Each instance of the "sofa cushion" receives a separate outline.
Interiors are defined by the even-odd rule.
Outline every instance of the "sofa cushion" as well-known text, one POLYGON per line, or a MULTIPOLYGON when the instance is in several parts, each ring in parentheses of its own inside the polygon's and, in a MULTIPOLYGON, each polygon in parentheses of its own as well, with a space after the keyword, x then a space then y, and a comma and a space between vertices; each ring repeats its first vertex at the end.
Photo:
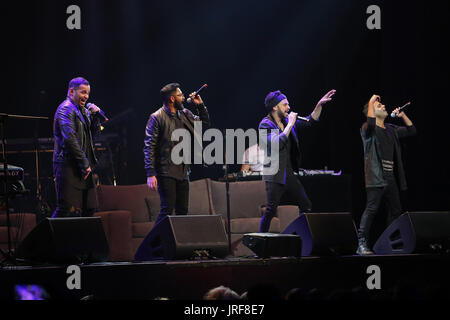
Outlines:
MULTIPOLYGON (((225 217, 227 212, 226 209, 226 187, 225 183, 211 180, 210 183, 211 195, 212 203, 215 214, 219 214, 225 217)), ((231 199, 230 201, 230 206, 231 204, 231 199)))
POLYGON ((134 260, 134 256, 137 250, 142 243, 144 239, 144 237, 138 237, 136 238, 132 238, 131 243, 131 257, 132 262, 134 260))
MULTIPOLYGON (((234 182, 230 183, 230 212, 232 219, 239 218, 249 218, 260 217, 260 207, 266 204, 266 199, 265 182, 261 180, 256 181, 248 181, 234 182)), ((216 214, 220 214, 226 216, 227 209, 226 204, 226 187, 224 182, 211 181, 211 196, 213 204, 213 208, 216 214)))
MULTIPOLYGON (((14 237, 10 236, 12 241, 22 241, 28 234, 36 225, 36 215, 33 213, 11 213, 10 216, 10 220, 11 226, 16 228, 18 233, 14 235, 14 237)), ((7 222, 7 218, 5 212, 0 212, 0 226, 5 226, 6 228, 7 222)))
POLYGON ((210 179, 200 179, 202 180, 191 181, 189 184, 189 207, 188 214, 192 215, 203 214, 214 214, 211 197, 210 184, 210 179))
POLYGON ((277 215, 279 219, 280 223, 280 229, 282 233, 295 219, 299 217, 299 210, 298 206, 288 205, 281 205, 283 206, 278 206, 277 211, 277 215))
POLYGON ((115 210, 113 211, 106 211, 98 212, 94 215, 102 218, 102 222, 110 249, 109 261, 131 261, 131 240, 132 236, 131 231, 131 213, 128 211, 115 210))
POLYGON ((153 199, 149 197, 145 197, 145 200, 144 198, 147 208, 147 209, 149 216, 149 221, 156 221, 156 220, 159 213, 158 207, 159 209, 159 205, 156 205, 154 199, 153 199))
POLYGON ((154 191, 150 191, 150 193, 146 196, 145 200, 147 208, 149 215, 150 221, 156 221, 156 219, 160 211, 160 202, 159 193, 154 191))
POLYGON ((146 237, 147 235, 153 227, 154 226, 154 222, 142 222, 138 223, 132 223, 132 235, 134 238, 137 237, 146 237))
MULTIPOLYGON (((7 244, 8 244, 8 228, 5 226, 0 226, 0 243, 7 244)), ((16 227, 11 226, 10 231, 11 241, 14 243, 16 243, 19 232, 18 228, 16 227)))
POLYGON ((127 210, 131 212, 133 222, 145 222, 150 221, 152 214, 159 211, 159 196, 157 192, 149 189, 145 183, 140 185, 120 186, 100 185, 97 189, 99 208, 98 206, 98 211, 127 210), (152 212, 148 213, 148 207, 144 198, 148 198, 151 204, 152 212))
MULTIPOLYGON (((231 219, 231 231, 233 234, 236 233, 242 234, 249 233, 259 232, 259 227, 261 218, 240 218, 236 219, 231 219)), ((271 222, 270 228, 269 232, 276 233, 280 233, 280 222, 278 218, 274 217, 271 222)))

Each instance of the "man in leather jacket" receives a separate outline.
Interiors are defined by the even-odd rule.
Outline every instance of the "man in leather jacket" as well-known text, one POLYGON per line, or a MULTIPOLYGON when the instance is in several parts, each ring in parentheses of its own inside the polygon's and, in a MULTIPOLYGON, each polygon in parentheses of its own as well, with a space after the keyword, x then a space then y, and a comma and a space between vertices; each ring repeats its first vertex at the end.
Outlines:
POLYGON ((173 132, 177 129, 187 129, 191 136, 194 136, 194 121, 202 121, 202 125, 209 126, 209 115, 206 107, 200 95, 195 95, 195 92, 190 94, 190 97, 197 108, 199 116, 197 116, 183 106, 185 98, 178 83, 170 83, 162 88, 160 92, 163 102, 163 106, 151 115, 148 121, 146 128, 144 145, 144 161, 148 187, 152 190, 158 190, 160 197, 160 211, 156 222, 160 221, 168 215, 171 215, 174 209, 177 215, 186 215, 188 211, 189 199, 189 163, 175 164, 171 158, 171 154, 172 150, 176 144, 171 138, 173 132))
POLYGON ((298 120, 298 115, 294 112, 289 113, 290 109, 289 103, 286 96, 279 91, 270 92, 265 99, 265 107, 269 114, 259 123, 259 129, 263 129, 268 130, 267 135, 267 141, 261 141, 261 143, 267 151, 267 157, 273 161, 278 161, 278 171, 274 174, 267 174, 266 168, 271 167, 272 163, 264 163, 263 178, 266 182, 267 204, 265 212, 260 223, 260 232, 264 233, 269 231, 271 221, 276 214, 277 208, 282 197, 286 192, 294 202, 295 201, 299 208, 299 213, 311 211, 312 205, 299 179, 294 175, 294 171, 298 171, 300 167, 299 129, 303 127, 309 127, 318 122, 324 104, 330 101, 336 90, 331 90, 319 101, 310 116, 302 120, 298 120), (272 150, 271 146, 276 141, 278 145, 278 155, 276 155, 276 150, 272 150))
POLYGON ((69 83, 67 98, 58 106, 54 118, 54 144, 53 163, 57 201, 57 207, 52 217, 92 216, 97 206, 97 201, 92 173, 92 168, 97 162, 94 151, 92 135, 99 131, 100 120, 95 115, 101 110, 93 104, 89 104, 89 110, 86 105, 90 92, 90 85, 86 79, 80 77, 72 79, 69 83))
POLYGON ((385 123, 388 114, 385 107, 381 102, 381 98, 377 95, 373 95, 369 102, 364 107, 363 112, 367 119, 362 126, 360 131, 364 149, 364 158, 365 182, 367 201, 365 210, 361 218, 358 234, 359 245, 356 253, 360 255, 368 255, 373 254, 368 245, 370 230, 373 220, 384 198, 387 205, 388 213, 388 219, 387 223, 389 224, 402 213, 399 189, 403 190, 407 189, 406 179, 401 157, 401 152, 400 139, 406 137, 411 136, 416 134, 416 129, 410 119, 398 107, 392 112, 404 121, 405 126, 401 126, 385 123))

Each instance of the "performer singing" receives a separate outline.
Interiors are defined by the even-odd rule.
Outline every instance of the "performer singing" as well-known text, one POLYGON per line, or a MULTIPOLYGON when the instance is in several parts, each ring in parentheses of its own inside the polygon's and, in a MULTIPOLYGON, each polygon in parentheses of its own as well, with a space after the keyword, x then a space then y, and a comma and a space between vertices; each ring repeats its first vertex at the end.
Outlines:
MULTIPOLYGON (((268 175, 264 175, 263 178, 266 182, 267 203, 266 210, 260 222, 260 232, 268 232, 272 218, 276 215, 277 208, 283 194, 286 193, 296 202, 299 208, 299 213, 311 211, 312 204, 305 192, 304 187, 293 172, 299 170, 301 161, 299 143, 299 129, 305 127, 309 127, 318 122, 324 104, 330 101, 336 90, 331 90, 319 101, 310 116, 306 118, 308 120, 299 120, 297 113, 293 112, 289 113, 290 109, 289 103, 286 96, 279 91, 271 92, 265 97, 265 106, 269 114, 263 119, 259 125, 259 129, 268 129, 267 141, 262 141, 261 144, 267 144, 267 153, 269 157, 272 156, 271 143, 276 140, 279 146, 278 171, 276 174, 268 175), (271 130, 275 130, 276 134, 272 134, 271 130)), ((269 167, 271 164, 265 164, 264 167, 269 167)))
POLYGON ((57 203, 57 207, 52 217, 92 216, 97 206, 97 199, 92 174, 92 168, 97 162, 94 151, 92 135, 100 131, 100 118, 96 116, 100 109, 92 103, 86 109, 86 105, 90 92, 90 84, 86 79, 79 77, 70 81, 66 100, 61 103, 57 109, 54 118, 54 143, 53 164, 55 180, 57 203))
POLYGON ((358 234, 359 241, 358 245, 357 254, 362 255, 368 255, 373 254, 368 245, 370 227, 383 199, 386 200, 388 211, 388 225, 402 213, 401 205, 398 186, 394 172, 396 172, 398 177, 398 182, 401 190, 406 190, 407 186, 404 169, 402 164, 401 153, 400 138, 411 136, 416 134, 416 129, 411 121, 404 112, 400 112, 398 107, 392 112, 402 119, 406 126, 398 126, 384 122, 388 114, 385 107, 381 102, 380 96, 374 94, 369 102, 364 107, 363 112, 367 118, 361 129, 361 133, 364 149, 365 186, 367 198, 366 207, 361 219, 358 234))
POLYGON ((189 95, 197 109, 199 116, 197 116, 183 106, 185 97, 180 88, 180 84, 176 83, 170 83, 163 87, 160 92, 163 102, 163 106, 151 115, 146 126, 146 134, 144 144, 144 161, 147 178, 147 184, 150 189, 154 190, 158 190, 160 197, 160 211, 156 221, 157 223, 169 214, 170 216, 175 208, 176 215, 186 215, 188 211, 189 199, 189 164, 183 163, 175 165, 171 159, 171 152, 175 145, 171 140, 172 132, 177 129, 185 128, 194 136, 194 121, 202 121, 203 126, 209 126, 209 115, 201 97, 194 92, 189 95))

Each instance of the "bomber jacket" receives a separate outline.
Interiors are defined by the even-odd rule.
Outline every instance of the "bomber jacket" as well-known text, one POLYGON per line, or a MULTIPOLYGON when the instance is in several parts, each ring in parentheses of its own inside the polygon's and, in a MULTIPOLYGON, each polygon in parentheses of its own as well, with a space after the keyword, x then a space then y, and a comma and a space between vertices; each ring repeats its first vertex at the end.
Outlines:
POLYGON ((58 107, 55 113, 53 126, 54 132, 54 147, 53 160, 54 164, 58 164, 68 163, 77 167, 80 171, 89 167, 93 167, 97 162, 94 151, 93 140, 92 135, 100 132, 100 119, 95 114, 91 114, 88 109, 77 105, 68 97, 58 107), (86 120, 81 112, 86 111, 86 120), (91 157, 86 152, 91 152, 91 157), (89 157, 91 160, 94 163, 90 163, 89 157))
MULTIPOLYGON (((282 184, 286 184, 286 177, 287 173, 286 169, 288 165, 288 161, 291 161, 292 167, 294 171, 298 171, 300 169, 301 161, 301 157, 299 139, 299 129, 312 126, 319 122, 310 116, 307 117, 310 121, 297 120, 292 128, 289 136, 286 135, 276 123, 273 117, 269 114, 259 123, 259 129, 267 129, 267 141, 260 141, 263 150, 267 150, 266 156, 271 159, 272 155, 271 145, 274 140, 278 140, 279 150, 279 157, 271 160, 277 161, 278 159, 278 172, 274 175, 263 175, 263 180, 282 184), (291 149, 289 154, 288 145, 288 139, 291 139, 291 149), (274 133, 271 132, 275 129, 274 133)), ((263 164, 265 168, 267 168, 274 164, 270 163, 263 164)), ((286 120, 283 124, 287 125, 286 120)))
MULTIPOLYGON (((172 132, 176 129, 171 111, 167 107, 163 106, 150 116, 146 126, 143 153, 144 151, 144 166, 147 177, 154 176, 170 176, 171 170, 175 165, 171 160, 171 152, 176 143, 171 140, 172 132)), ((208 110, 204 104, 197 105, 197 111, 199 115, 195 115, 189 110, 185 108, 180 111, 180 117, 185 126, 193 136, 194 121, 202 121, 203 127, 208 127, 210 123, 208 110)), ((186 178, 188 167, 186 164, 183 177, 173 177, 181 180, 186 178)))
MULTIPOLYGON (((387 185, 387 183, 384 178, 381 157, 381 149, 375 133, 376 123, 376 118, 367 118, 367 122, 364 123, 360 130, 364 149, 364 158, 365 184, 366 188, 375 187, 383 187, 387 185)), ((394 159, 400 190, 406 190, 407 186, 406 179, 401 156, 401 151, 400 138, 411 136, 416 134, 416 129, 414 125, 410 126, 399 126, 387 123, 385 125, 388 134, 393 137, 394 145, 394 159)))

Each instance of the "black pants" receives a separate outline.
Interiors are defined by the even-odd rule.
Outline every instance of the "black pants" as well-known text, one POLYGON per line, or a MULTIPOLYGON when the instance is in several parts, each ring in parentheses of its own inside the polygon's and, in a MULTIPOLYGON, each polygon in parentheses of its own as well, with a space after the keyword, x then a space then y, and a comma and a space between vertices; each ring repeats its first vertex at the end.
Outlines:
POLYGON ((189 180, 177 180, 173 178, 169 177, 162 177, 157 177, 158 185, 158 190, 160 198, 160 211, 157 218, 156 223, 157 223, 163 219, 168 215, 172 215, 174 210, 176 215, 185 215, 188 213, 189 201, 189 180))
POLYGON ((269 231, 271 220, 276 215, 277 209, 283 194, 287 193, 289 197, 299 208, 299 213, 311 211, 312 205, 298 177, 291 172, 286 176, 286 184, 283 184, 266 181, 267 204, 265 212, 260 223, 260 232, 264 233, 269 231))
POLYGON ((366 188, 367 200, 365 211, 362 216, 358 233, 359 238, 368 242, 369 238, 370 230, 373 221, 383 200, 385 200, 388 212, 388 216, 387 225, 390 225, 402 212, 401 204, 399 192, 396 181, 394 176, 389 176, 385 178, 387 182, 387 186, 383 187, 370 188, 366 188))
POLYGON ((78 169, 68 164, 59 164, 54 166, 55 183, 57 203, 57 208, 51 217, 55 218, 72 217, 91 216, 95 213, 97 206, 97 200, 96 191, 91 174, 86 181, 81 181, 82 178, 76 175, 78 169))

